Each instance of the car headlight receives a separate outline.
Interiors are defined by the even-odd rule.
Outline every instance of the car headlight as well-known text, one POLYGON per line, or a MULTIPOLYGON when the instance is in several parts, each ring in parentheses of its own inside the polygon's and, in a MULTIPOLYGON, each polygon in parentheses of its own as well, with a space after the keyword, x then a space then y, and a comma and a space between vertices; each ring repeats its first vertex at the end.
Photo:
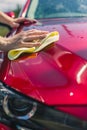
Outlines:
POLYGON ((18 92, 17 92, 10 87, 5 84, 4 85, 1 81, 0 83, 0 122, 10 126, 10 127, 14 127, 18 130, 58 130, 58 128, 62 130, 64 129, 73 130, 75 128, 84 129, 82 128, 87 128, 87 125, 84 125, 84 121, 81 120, 66 113, 61 112, 57 110, 53 107, 50 107, 37 101, 23 95, 18 92))

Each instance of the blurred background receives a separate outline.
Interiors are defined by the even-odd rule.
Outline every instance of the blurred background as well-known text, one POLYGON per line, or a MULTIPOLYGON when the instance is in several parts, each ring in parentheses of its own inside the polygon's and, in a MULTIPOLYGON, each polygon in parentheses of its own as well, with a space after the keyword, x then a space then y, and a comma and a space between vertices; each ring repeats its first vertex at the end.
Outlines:
POLYGON ((3 3, 2 0, 0 0, 0 10, 6 12, 10 11, 14 11, 16 13, 16 17, 17 16, 19 12, 21 7, 22 7, 26 0, 3 0, 3 3))

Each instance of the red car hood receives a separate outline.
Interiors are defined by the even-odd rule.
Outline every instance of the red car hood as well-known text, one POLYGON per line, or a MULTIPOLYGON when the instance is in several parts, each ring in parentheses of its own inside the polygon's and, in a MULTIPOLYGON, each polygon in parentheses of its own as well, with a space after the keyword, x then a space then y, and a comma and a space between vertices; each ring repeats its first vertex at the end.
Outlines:
POLYGON ((49 105, 54 105, 75 104, 87 104, 87 60, 86 62, 87 56, 87 23, 85 22, 70 22, 73 20, 65 21, 62 18, 62 24, 60 24, 61 21, 54 20, 52 21, 48 21, 44 20, 43 25, 35 26, 31 26, 31 28, 43 29, 44 30, 54 31, 55 30, 59 32, 60 36, 60 40, 53 45, 44 49, 44 50, 37 54, 31 56, 27 55, 22 56, 18 59, 13 61, 9 61, 5 55, 5 57, 3 62, 1 62, 0 79, 2 81, 18 91, 28 96, 30 96, 36 99, 49 105))

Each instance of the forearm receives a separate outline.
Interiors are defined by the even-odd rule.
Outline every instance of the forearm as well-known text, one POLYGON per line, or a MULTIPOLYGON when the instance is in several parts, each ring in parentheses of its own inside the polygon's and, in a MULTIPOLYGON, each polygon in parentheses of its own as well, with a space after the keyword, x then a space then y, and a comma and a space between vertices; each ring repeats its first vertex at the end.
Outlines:
POLYGON ((22 37, 23 37, 23 34, 20 33, 18 34, 8 38, 2 37, 0 35, 0 50, 3 51, 8 51, 15 48, 18 48, 20 46, 22 37), (16 44, 17 42, 18 44, 16 44), (19 44, 19 46, 17 45, 19 44))
POLYGON ((4 13, 0 11, 0 22, 5 24, 10 25, 12 21, 12 18, 7 15, 4 13))
POLYGON ((0 50, 5 51, 6 50, 6 46, 7 44, 6 39, 0 36, 0 50))

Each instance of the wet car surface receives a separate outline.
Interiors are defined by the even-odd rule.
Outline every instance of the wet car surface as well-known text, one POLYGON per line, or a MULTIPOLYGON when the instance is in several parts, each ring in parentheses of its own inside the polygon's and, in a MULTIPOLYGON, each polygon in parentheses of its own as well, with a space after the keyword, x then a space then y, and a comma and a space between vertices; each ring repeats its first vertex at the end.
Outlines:
MULTIPOLYGON (((87 30, 87 19, 86 6, 87 2, 78 0, 74 1, 67 0, 67 3, 63 0, 55 0, 54 2, 51 0, 46 1, 40 0, 41 1, 35 0, 28 0, 25 5, 20 16, 28 17, 33 18, 38 20, 37 23, 27 27, 22 24, 19 30, 40 29, 50 31, 50 32, 54 31, 58 31, 60 36, 59 41, 54 43, 40 52, 33 55, 24 54, 16 60, 12 61, 8 60, 7 55, 8 54, 4 54, 3 59, 1 63, 1 71, 0 79, 3 84, 1 84, 1 89, 3 93, 3 90, 5 94, 3 97, 4 101, 1 99, 3 103, 3 108, 2 113, 6 113, 5 119, 9 119, 8 125, 15 124, 15 129, 20 130, 24 129, 24 130, 28 129, 36 130, 34 129, 46 130, 44 129, 51 130, 57 130, 58 128, 62 130, 69 129, 69 130, 78 129, 87 129, 87 113, 86 115, 87 107, 87 80, 86 82, 87 76, 87 36, 86 38, 87 30), (3 89, 6 88, 6 91, 3 89)), ((4 114, 1 115, 4 116, 4 114)))

